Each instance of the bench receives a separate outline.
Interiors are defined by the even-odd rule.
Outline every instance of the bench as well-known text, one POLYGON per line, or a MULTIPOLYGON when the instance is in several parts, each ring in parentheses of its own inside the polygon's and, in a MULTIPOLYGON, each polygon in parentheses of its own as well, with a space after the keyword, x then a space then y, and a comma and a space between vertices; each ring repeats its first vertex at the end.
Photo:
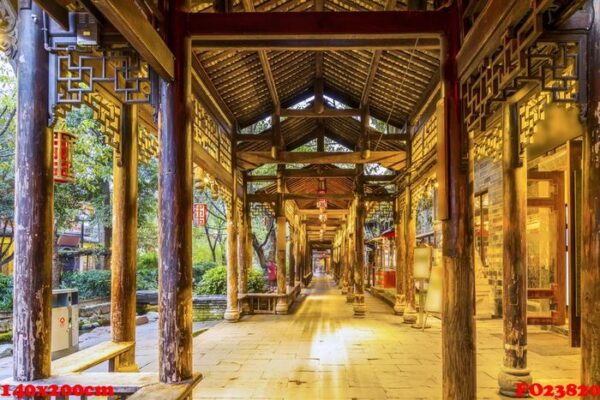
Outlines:
POLYGON ((300 284, 297 284, 293 287, 287 287, 287 294, 267 293, 249 293, 240 295, 238 299, 245 302, 249 305, 249 314, 276 314, 276 305, 280 298, 283 298, 290 307, 301 292, 301 288, 300 284))
POLYGON ((106 361, 112 361, 122 354, 134 348, 135 342, 110 342, 103 342, 69 355, 53 361, 51 365, 51 371, 53 375, 62 375, 72 373, 82 372, 106 361))
POLYGON ((196 373, 190 380, 175 384, 158 383, 149 385, 143 387, 127 399, 129 400, 184 400, 191 396, 191 394, 195 386, 201 381, 202 377, 201 373, 196 373))
MULTIPOLYGON (((157 373, 139 372, 88 372, 86 373, 71 373, 28 382, 16 382, 12 378, 1 381, 0 385, 6 385, 12 390, 19 386, 33 385, 37 387, 50 387, 54 385, 61 387, 66 384, 72 388, 78 385, 83 388, 92 387, 96 390, 94 396, 120 396, 124 398, 135 400, 183 400, 189 397, 193 389, 202 380, 202 375, 196 372, 190 380, 177 384, 160 384, 157 373)), ((69 398, 66 396, 50 396, 56 398, 69 398)), ((80 397, 75 394, 71 394, 71 398, 80 397)))

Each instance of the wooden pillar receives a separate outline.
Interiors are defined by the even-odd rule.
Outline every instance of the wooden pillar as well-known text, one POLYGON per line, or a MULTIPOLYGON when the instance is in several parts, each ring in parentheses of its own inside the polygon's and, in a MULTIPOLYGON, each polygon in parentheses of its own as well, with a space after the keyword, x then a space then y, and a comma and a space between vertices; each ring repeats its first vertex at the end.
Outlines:
POLYGON ((403 316, 406 305, 406 297, 405 293, 406 289, 406 283, 405 279, 406 275, 406 233, 405 229, 406 211, 399 195, 395 203, 396 208, 395 215, 395 235, 396 267, 396 297, 394 307, 394 312, 396 315, 403 316))
POLYGON ((291 227, 290 232, 289 253, 290 259, 289 263, 288 282, 288 286, 292 287, 295 286, 295 262, 296 262, 294 250, 296 241, 295 234, 295 227, 291 227))
MULTIPOLYGON (((355 270, 356 250, 354 238, 356 233, 350 230, 349 229, 348 252, 348 260, 349 258, 348 267, 348 283, 346 297, 348 303, 353 303, 354 299, 354 274, 355 270)), ((352 211, 351 215, 354 220, 355 218, 355 213, 352 211)), ((352 226, 355 228, 355 221, 352 226)), ((355 206, 353 208, 355 211, 355 206)))
MULTIPOLYGON (((244 203, 243 212, 239 219, 240 221, 240 228, 237 242, 238 244, 238 283, 239 281, 238 293, 243 294, 248 293, 248 276, 252 268, 252 258, 253 254, 251 234, 251 218, 249 205, 244 198, 244 203)), ((247 298, 241 302, 241 312, 249 314, 250 310, 247 298)), ((246 182, 246 176, 244 173, 244 182, 246 182)), ((244 188, 246 188, 246 184, 244 184, 244 188)), ((246 189, 244 189, 244 193, 246 193, 246 189)))
POLYGON ((413 276, 414 250, 416 243, 416 217, 412 203, 412 189, 409 182, 405 190, 405 224, 404 228, 406 240, 405 253, 406 251, 405 266, 403 284, 405 289, 406 305, 403 315, 403 322, 407 324, 415 324, 418 316, 415 306, 415 284, 413 276))
POLYGON ((168 39, 168 43, 176 58, 175 69, 175 77, 174 81, 160 80, 159 135, 160 146, 159 185, 159 271, 160 277, 159 298, 159 377, 162 383, 175 383, 189 379, 192 375, 192 197, 193 193, 192 176, 192 141, 189 118, 181 118, 187 115, 186 103, 190 92, 191 44, 188 37, 184 37, 184 27, 181 21, 186 17, 183 13, 184 0, 172 1, 168 18, 171 29, 168 39))
POLYGON ((277 226, 276 239, 277 281, 277 292, 280 296, 277 301, 276 310, 277 314, 286 314, 288 310, 288 305, 285 296, 287 291, 286 282, 286 219, 285 214, 284 187, 283 175, 284 167, 283 165, 278 165, 277 177, 278 195, 278 199, 276 208, 277 214, 276 222, 277 226))
POLYGON ((357 198, 356 218, 355 227, 356 253, 356 258, 354 276, 355 293, 354 294, 354 305, 353 309, 355 317, 361 318, 365 316, 366 308, 364 294, 364 266, 365 254, 364 231, 366 215, 366 206, 362 190, 362 183, 357 198))
POLYGON ((581 292, 582 305, 581 322, 581 351, 582 357, 581 384, 590 387, 594 385, 600 386, 600 326, 600 275, 600 210, 600 111, 600 36, 600 7, 594 1, 594 22, 589 34, 588 57, 587 61, 589 70, 588 93, 587 131, 584 135, 583 156, 583 176, 582 235, 581 292))
POLYGON ((48 127, 48 54, 44 48, 43 13, 39 6, 32 2, 31 8, 20 7, 18 18, 18 53, 16 58, 18 82, 16 151, 15 156, 14 290, 13 325, 13 378, 18 381, 28 381, 50 377, 50 345, 53 237, 53 144, 52 131, 48 127))
POLYGON ((341 294, 346 296, 348 289, 348 274, 349 270, 348 265, 348 257, 349 253, 348 240, 347 223, 345 223, 342 232, 342 238, 341 245, 343 250, 342 253, 342 270, 340 288, 341 286, 341 294))
POLYGON ((238 239, 238 228, 235 223, 238 221, 237 214, 237 197, 234 189, 232 199, 227 211, 227 308, 223 318, 229 322, 237 322, 240 317, 238 302, 238 255, 237 251, 238 239))
POLYGON ((527 208, 527 168, 525 151, 522 159, 519 148, 518 108, 516 104, 504 105, 503 158, 503 315, 504 339, 504 354, 502 366, 499 378, 500 393, 512 397, 516 397, 516 383, 521 382, 531 383, 531 377, 527 365, 527 254, 526 248, 527 208))
POLYGON ((459 48, 459 12, 455 2, 449 9, 450 35, 443 38, 442 73, 444 108, 444 127, 442 139, 438 144, 442 157, 437 157, 442 169, 438 177, 441 181, 439 213, 443 223, 443 252, 444 264, 442 305, 442 331, 443 399, 476 399, 476 377, 474 301, 473 235, 471 198, 472 184, 469 179, 467 159, 468 155, 468 137, 463 125, 456 56, 459 48))
MULTIPOLYGON (((117 342, 134 342, 136 338, 136 276, 137 262, 136 257, 137 251, 138 199, 138 109, 137 105, 123 105, 121 119, 121 134, 120 151, 113 151, 113 158, 112 250, 111 279, 111 323, 112 341, 117 342)), ((134 371, 138 369, 135 360, 135 348, 115 359, 110 369, 114 371, 134 371)))

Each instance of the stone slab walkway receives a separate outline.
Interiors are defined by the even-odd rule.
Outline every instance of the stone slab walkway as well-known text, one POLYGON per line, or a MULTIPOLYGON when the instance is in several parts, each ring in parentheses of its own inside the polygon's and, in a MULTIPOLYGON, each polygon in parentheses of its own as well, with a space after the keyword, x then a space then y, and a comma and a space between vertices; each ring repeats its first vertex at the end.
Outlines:
MULTIPOLYGON (((284 316, 260 315, 247 317, 235 324, 221 323, 194 339, 194 369, 203 373, 205 377, 194 392, 194 399, 218 398, 277 399, 441 399, 441 329, 439 320, 432 319, 432 328, 422 332, 402 323, 402 318, 392 315, 390 307, 381 301, 366 295, 367 318, 355 319, 352 315, 352 307, 326 277, 317 277, 301 303, 296 306, 292 314, 284 316)), ((565 337, 531 328, 530 345, 546 355, 529 351, 530 365, 535 382, 561 384, 578 383, 579 356, 577 350, 569 349, 565 337)), ((501 399, 497 392, 497 376, 502 356, 501 320, 477 321, 478 353, 478 399, 501 399)))
MULTIPOLYGON (((194 399, 392 399, 441 399, 441 327, 438 319, 430 319, 432 328, 422 332, 402 323, 402 318, 393 315, 390 306, 376 298, 366 294, 367 318, 354 319, 351 306, 326 277, 316 277, 310 289, 305 289, 300 302, 293 307, 291 314, 282 316, 266 315, 245 316, 239 323, 196 323, 193 329, 210 328, 194 338, 194 370, 204 374, 204 378, 194 392, 194 399)), ((580 358, 578 350, 569 348, 566 337, 529 327, 529 364, 535 382, 546 384, 579 383, 580 358)), ((502 320, 477 321, 478 399, 499 399, 496 377, 499 371, 502 355, 502 320)), ((157 323, 137 327, 136 357, 142 371, 154 372, 158 370, 157 323)), ((83 348, 110 338, 109 328, 102 328, 84 338, 83 348)), ((13 364, 9 358, 0 360, 0 376, 10 376, 13 364)), ((107 365, 99 365, 93 370, 106 371, 107 365)))

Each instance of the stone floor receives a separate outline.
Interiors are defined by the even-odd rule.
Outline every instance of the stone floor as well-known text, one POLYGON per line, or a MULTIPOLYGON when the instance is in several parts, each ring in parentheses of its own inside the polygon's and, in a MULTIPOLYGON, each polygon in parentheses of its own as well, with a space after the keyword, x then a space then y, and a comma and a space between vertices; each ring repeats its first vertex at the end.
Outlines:
MULTIPOLYGON (((402 323, 402 318, 393 315, 388 304, 366 295, 367 318, 354 319, 351 306, 327 278, 317 276, 288 316, 265 315, 247 316, 237 323, 218 323, 194 338, 194 370, 204 373, 204 378, 194 392, 194 399, 218 398, 269 399, 441 399, 441 331, 439 319, 431 319, 432 328, 422 332, 402 323)), ((535 382, 558 384, 577 383, 579 379, 579 351, 568 347, 567 338, 531 327, 529 337, 529 364, 535 382)), ((500 320, 477 321, 478 399, 498 399, 496 378, 502 357, 502 325, 500 320)), ((157 371, 157 326, 154 322, 138 327, 137 362, 143 371, 157 371)), ((83 347, 109 338, 109 330, 105 328, 86 338, 83 347)), ((9 375, 12 368, 8 359, 1 359, 0 376, 9 375)), ((207 327, 206 323, 194 325, 197 333, 207 327)), ((106 366, 97 366, 96 370, 106 370, 106 366)))
MULTIPOLYGON (((392 315, 390 307, 378 299, 367 296, 367 318, 353 319, 352 308, 325 277, 316 277, 308 294, 289 316, 250 316, 235 324, 221 323, 194 339, 194 369, 203 373, 205 377, 194 392, 194 399, 215 398, 323 399, 441 399, 441 330, 439 321, 434 319, 431 328, 423 332, 402 324, 400 317, 392 315)), ((568 347, 566 338, 531 328, 529 362, 535 382, 561 384, 578 382, 579 352, 568 347)), ((477 322, 478 354, 478 399, 498 399, 496 378, 502 357, 501 320, 477 322)), ((146 369, 152 370, 157 364, 151 363, 146 369)))

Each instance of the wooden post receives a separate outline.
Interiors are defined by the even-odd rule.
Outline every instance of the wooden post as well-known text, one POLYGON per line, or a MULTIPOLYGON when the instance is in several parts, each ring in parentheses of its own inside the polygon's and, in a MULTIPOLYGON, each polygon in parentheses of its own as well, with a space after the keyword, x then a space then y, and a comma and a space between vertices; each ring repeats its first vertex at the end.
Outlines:
POLYGON ((449 9, 450 35, 442 38, 442 44, 444 115, 444 140, 440 145, 445 156, 439 160, 446 168, 448 181, 443 183, 439 201, 448 205, 447 214, 439 216, 443 219, 443 237, 444 278, 443 292, 442 331, 443 399, 476 399, 476 375, 474 305, 473 239, 471 198, 472 184, 469 179, 467 159, 468 155, 468 137, 463 127, 456 58, 460 44, 459 14, 456 2, 449 9))
POLYGON ((276 240, 277 278, 277 287, 279 296, 276 307, 276 313, 281 314, 286 314, 288 310, 288 306, 287 301, 284 295, 287 293, 286 280, 286 225, 284 193, 284 183, 283 179, 284 165, 278 165, 278 184, 278 199, 276 209, 277 213, 277 217, 276 221, 277 225, 276 240))
POLYGON ((159 376, 161 383, 176 383, 192 378, 192 196, 193 192, 192 175, 192 140, 186 104, 190 92, 191 44, 188 37, 184 37, 184 25, 180 23, 185 17, 183 13, 184 0, 172 1, 168 17, 170 29, 168 43, 177 60, 175 64, 175 78, 172 82, 161 78, 159 90, 160 97, 159 120, 160 161, 159 170, 159 272, 160 276, 159 297, 159 376))
POLYGON ((395 239, 396 261, 396 297, 394 307, 394 312, 396 315, 403 316, 406 305, 406 297, 405 293, 406 287, 406 283, 405 279, 406 275, 406 233, 405 229, 406 211, 402 206, 401 198, 399 195, 395 203, 396 208, 395 217, 395 239))
POLYGON ((504 108, 503 153, 503 295, 504 355, 499 379, 500 393, 507 396, 516 397, 516 383, 521 382, 531 383, 531 377, 527 365, 527 321, 526 317, 527 307, 527 253, 526 249, 527 207, 527 175, 526 152, 521 156, 519 146, 520 141, 518 123, 519 116, 516 104, 506 104, 504 108))
MULTIPOLYGON (((240 218, 240 232, 238 236, 238 252, 239 256, 238 263, 238 273, 239 285, 238 292, 242 294, 248 293, 248 275, 252 268, 252 259, 253 253, 251 237, 251 218, 249 205, 244 198, 244 211, 240 218)), ((247 298, 241 302, 242 313, 249 313, 250 310, 247 298)), ((244 174, 244 188, 246 188, 246 174, 244 174)), ((246 193, 246 189, 244 189, 244 193, 246 193)))
MULTIPOLYGON (((133 342, 136 338, 136 302, 137 236, 138 214, 138 109, 137 105, 123 105, 121 119, 121 134, 120 151, 114 150, 113 155, 113 199, 111 286, 111 323, 112 341, 117 342, 133 342)), ((111 371, 137 371, 137 366, 135 360, 135 348, 115 359, 111 366, 111 371)))
POLYGON ((288 276, 288 286, 292 287, 295 286, 295 256, 294 252, 295 242, 295 228, 290 223, 290 240, 288 244, 289 258, 290 258, 288 276))
MULTIPOLYGON (((356 250, 354 238, 355 234, 356 233, 349 230, 348 247, 348 281, 346 298, 348 303, 353 303, 354 299, 354 276, 355 268, 356 250)), ((355 219, 355 214, 353 211, 350 216, 355 219)), ((356 206, 352 207, 355 211, 356 206)), ((356 222, 352 225, 355 226, 356 222)))
MULTIPOLYGON (((227 210, 227 308, 224 315, 224 319, 229 322, 238 322, 240 315, 238 305, 238 259, 237 255, 238 233, 236 223, 237 219, 237 198, 235 188, 234 189, 232 198, 227 210)), ((234 183, 237 184, 237 180, 234 179, 234 183)))
POLYGON ((341 245, 343 250, 342 255, 342 267, 341 282, 340 286, 342 295, 346 295, 348 290, 348 271, 349 273, 348 262, 349 248, 348 243, 347 222, 342 229, 342 240, 341 245))
POLYGON ((364 266, 365 254, 364 231, 366 215, 366 205, 364 199, 362 184, 359 185, 359 193, 357 197, 356 220, 355 224, 356 258, 354 276, 355 291, 354 296, 354 305, 353 309, 355 317, 360 318, 365 317, 366 309, 364 294, 364 266))
POLYGON ((31 2, 31 8, 20 7, 18 18, 18 53, 16 58, 18 75, 17 124, 15 163, 14 271, 13 342, 13 378, 18 381, 30 381, 49 377, 51 353, 50 345, 53 236, 53 133, 48 127, 48 54, 44 48, 43 11, 36 3, 31 2))
POLYGON ((588 95, 587 130, 584 135, 583 158, 583 179, 582 232, 581 295, 582 302, 581 323, 581 351, 582 357, 581 384, 590 387, 594 385, 600 386, 600 356, 598 352, 600 344, 600 285, 600 219, 600 111, 600 62, 600 7, 594 1, 594 22, 590 31, 588 41, 588 57, 587 61, 589 70, 588 95))
POLYGON ((405 288, 406 306, 403 315, 403 322, 406 324, 415 324, 418 316, 415 306, 415 284, 413 276, 414 249, 416 245, 416 218, 412 203, 412 189, 409 182, 405 190, 405 227, 404 227, 406 239, 406 257, 403 283, 405 288))

